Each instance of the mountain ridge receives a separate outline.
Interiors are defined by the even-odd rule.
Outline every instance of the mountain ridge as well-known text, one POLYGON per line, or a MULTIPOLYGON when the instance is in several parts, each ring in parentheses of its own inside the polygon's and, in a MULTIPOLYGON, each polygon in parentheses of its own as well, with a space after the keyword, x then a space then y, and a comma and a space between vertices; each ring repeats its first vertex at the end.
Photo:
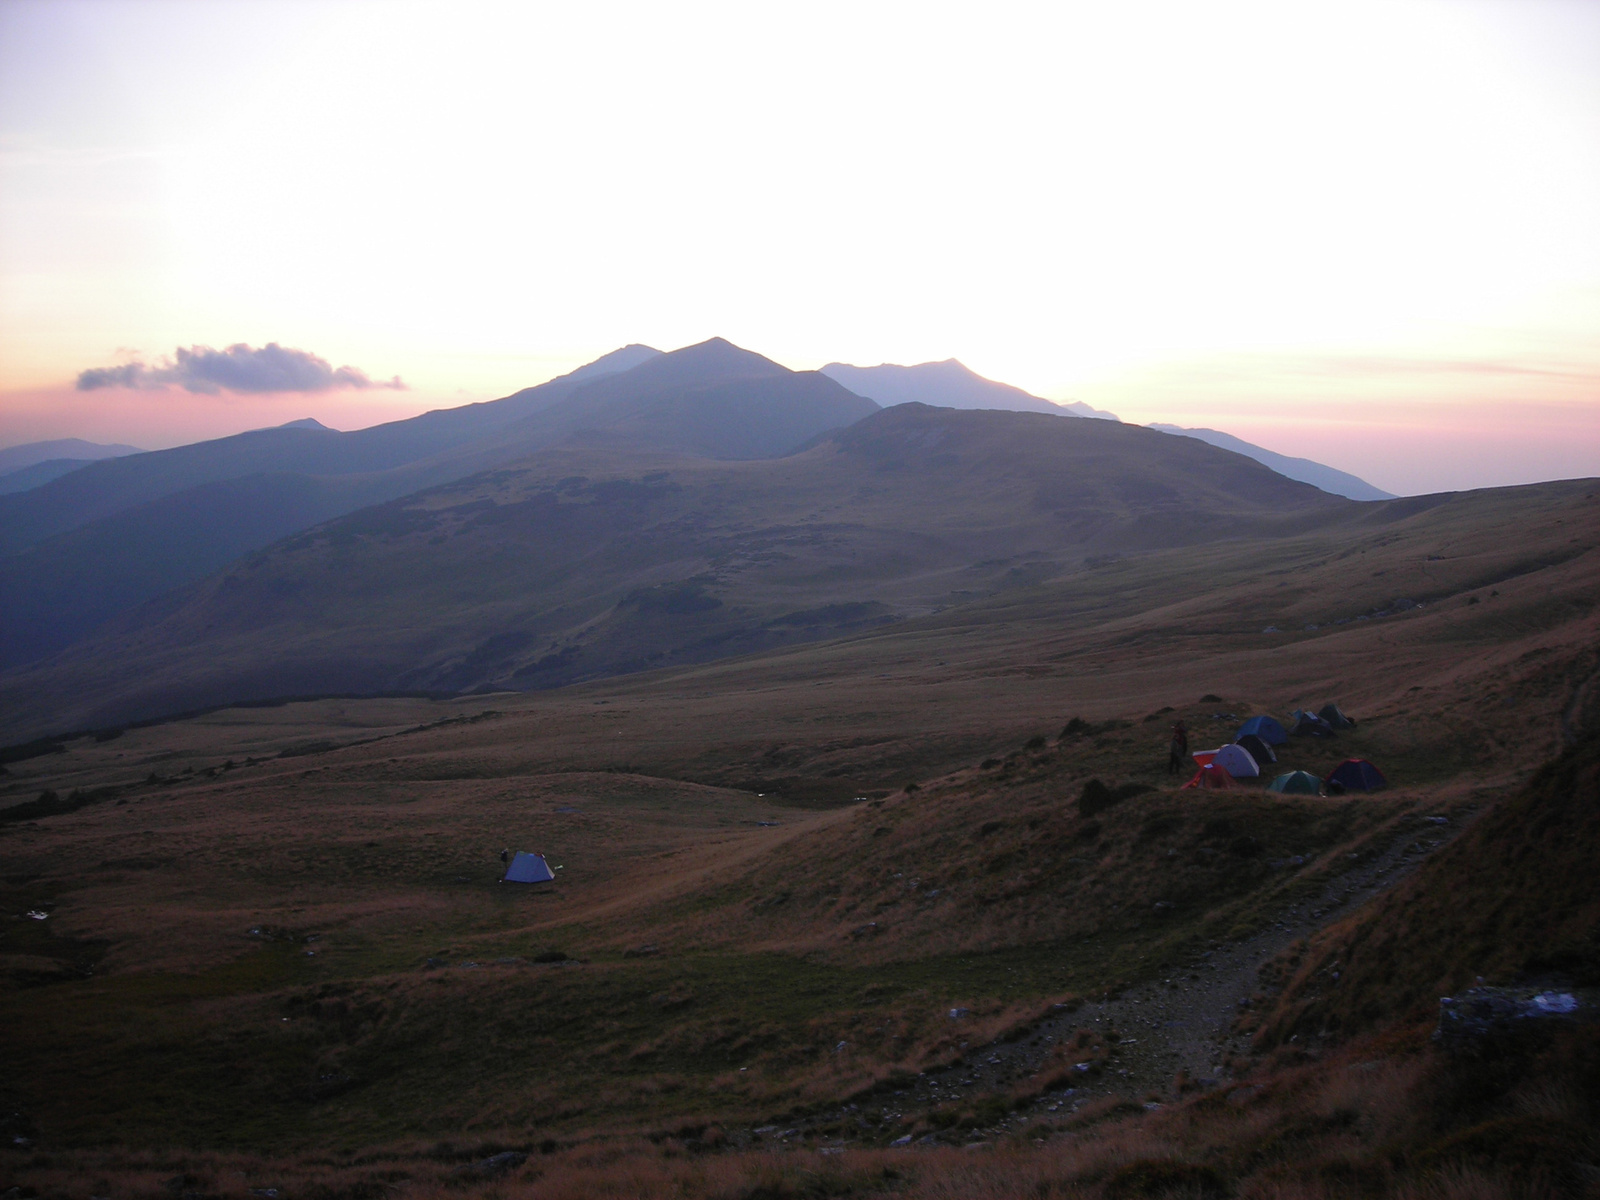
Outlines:
POLYGON ((837 362, 827 364, 819 370, 857 393, 887 406, 916 401, 943 407, 1039 412, 1060 415, 1116 420, 1115 415, 1079 402, 1056 402, 1032 395, 1019 388, 982 377, 955 358, 906 366, 887 363, 868 368, 837 362))
POLYGON ((1312 484, 1329 493, 1360 501, 1397 499, 1395 495, 1378 488, 1357 476, 1309 459, 1286 456, 1245 441, 1232 434, 1206 428, 1189 428, 1163 423, 1153 423, 1147 427, 1172 435, 1190 437, 1250 457, 1289 478, 1312 484))
POLYGON ((103 444, 76 438, 64 438, 21 444, 0 449, 0 477, 42 462, 60 460, 91 462, 107 458, 146 453, 142 448, 121 444, 103 444))

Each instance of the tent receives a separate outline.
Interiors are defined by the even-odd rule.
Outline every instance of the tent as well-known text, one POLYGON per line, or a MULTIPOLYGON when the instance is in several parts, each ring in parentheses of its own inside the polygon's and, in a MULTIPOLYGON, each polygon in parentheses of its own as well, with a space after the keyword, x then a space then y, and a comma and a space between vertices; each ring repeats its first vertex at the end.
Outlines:
POLYGON ((502 882, 542 883, 554 880, 554 875, 542 854, 518 851, 503 877, 502 882))
POLYGON ((1283 725, 1271 716, 1257 716, 1245 721, 1239 729, 1235 741, 1246 735, 1254 735, 1270 746, 1284 745, 1288 740, 1288 735, 1283 725))
POLYGON ((1208 763, 1201 767, 1190 781, 1183 785, 1184 789, 1230 789, 1239 787, 1227 770, 1212 763, 1208 763))
POLYGON ((1337 704, 1330 702, 1322 707, 1317 715, 1335 730, 1340 731, 1356 727, 1356 722, 1343 713, 1337 704))
POLYGON ((1279 793, 1318 795, 1322 794, 1322 780, 1304 770, 1298 770, 1275 777, 1268 785, 1268 789, 1279 793))
POLYGON ((1291 729, 1291 734, 1295 736, 1307 736, 1328 737, 1334 734, 1333 726, 1317 714, 1301 710, 1297 710, 1291 714, 1295 722, 1291 729))
POLYGON ((1211 761, 1212 766, 1222 768, 1235 778, 1254 778, 1260 776, 1260 768, 1256 761, 1243 747, 1236 744, 1228 744, 1216 750, 1211 761))
POLYGON ((1236 738, 1236 744, 1244 748, 1259 765, 1271 764, 1277 762, 1275 753, 1268 744, 1255 734, 1246 733, 1236 738))
POLYGON ((1387 786, 1387 780, 1375 766, 1363 759, 1347 759, 1334 768, 1325 779, 1330 792, 1359 791, 1375 791, 1387 786))

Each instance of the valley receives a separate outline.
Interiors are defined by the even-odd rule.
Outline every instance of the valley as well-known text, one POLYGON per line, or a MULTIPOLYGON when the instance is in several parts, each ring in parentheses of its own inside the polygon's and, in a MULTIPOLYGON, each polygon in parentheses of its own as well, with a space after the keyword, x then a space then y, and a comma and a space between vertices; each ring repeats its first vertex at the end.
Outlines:
MULTIPOLYGON (((190 1145, 208 1179, 228 1160, 307 1180, 382 1170, 421 1180, 502 1149, 536 1153, 535 1177, 611 1187, 595 1155, 669 1175, 708 1151, 728 1169, 804 1178, 766 1156, 827 1153, 871 1176, 893 1155, 978 1143, 997 1155, 1086 1153, 1202 1117, 1207 1096, 1294 1094, 1294 1062, 1360 1045, 1360 1026, 1285 1051, 1276 996, 1316 930, 1361 919, 1365 903, 1517 791, 1592 717, 1600 501, 1583 482, 1349 509, 1269 539, 1161 545, 1046 570, 955 604, 935 564, 923 609, 834 636, 530 692, 275 702, 67 737, 7 753, 0 812, 8 911, 3 944, 5 1027, 28 1030, 1 1099, 56 1149, 36 1173, 113 1170, 95 1143, 190 1145), (1279 766, 1323 773, 1352 754, 1381 764, 1391 790, 1345 798, 1178 791, 1164 771, 1167 726, 1183 717, 1197 748, 1226 741, 1242 719, 1334 699, 1360 720, 1355 731, 1283 746, 1279 766), (546 851, 558 882, 532 891, 498 883, 500 848, 546 851), (1078 803, 1091 778, 1131 795, 1091 816, 1078 803), (48 789, 60 808, 8 816, 48 789), (351 1148, 319 1168, 295 1156, 351 1148)), ((767 612, 794 611, 794 585, 760 568, 707 583, 767 612)), ((1388 1014, 1425 1034, 1427 1010, 1388 1014)), ((1035 1169, 1007 1156, 1006 1179, 1035 1169)), ((1012 553, 992 571, 1038 561, 1012 553)))

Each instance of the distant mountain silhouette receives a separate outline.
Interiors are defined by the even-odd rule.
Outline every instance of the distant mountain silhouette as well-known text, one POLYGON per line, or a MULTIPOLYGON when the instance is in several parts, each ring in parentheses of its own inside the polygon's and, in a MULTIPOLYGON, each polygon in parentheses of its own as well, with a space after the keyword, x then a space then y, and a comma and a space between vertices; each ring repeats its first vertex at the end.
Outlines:
POLYGON ((564 376, 567 380, 575 382, 586 382, 596 378, 629 370, 653 358, 660 356, 663 352, 642 344, 632 343, 617 350, 610 352, 564 376))
POLYGON ((140 448, 119 444, 101 444, 73 438, 36 442, 0 449, 0 477, 29 466, 49 461, 68 460, 87 462, 144 453, 140 448))
POLYGON ((1394 495, 1378 488, 1355 476, 1308 459, 1285 456, 1252 444, 1230 434, 1205 428, 1186 428, 1168 424, 1150 424, 1150 428, 1166 433, 1194 438, 1254 459, 1286 477, 1310 484, 1332 494, 1363 501, 1395 499, 1394 495))
POLYGON ((281 424, 275 428, 290 429, 307 429, 331 431, 329 427, 314 418, 306 417, 281 424))
MULTIPOLYGON (((389 471, 485 438, 570 395, 587 381, 625 369, 638 358, 621 350, 610 355, 615 367, 603 367, 605 358, 567 375, 498 400, 430 411, 416 417, 346 433, 296 423, 96 464, 20 496, 0 498, 0 554, 16 554, 44 539, 189 488, 257 474, 353 475, 389 471)), ((399 492, 377 487, 373 500, 414 490, 402 482, 399 492)))
POLYGON ((846 426, 877 410, 878 406, 817 372, 796 372, 717 337, 699 344, 648 359, 628 371, 585 384, 567 397, 506 430, 499 440, 506 448, 531 453, 579 432, 632 442, 656 451, 674 451, 721 459, 777 457, 829 430, 846 426))
POLYGON ((860 395, 865 396, 886 407, 911 402, 963 409, 992 409, 1039 412, 1116 420, 1114 415, 1079 402, 1057 403, 1030 394, 1018 388, 981 377, 955 359, 908 366, 885 364, 873 367, 862 367, 836 362, 824 366, 820 371, 860 395))
POLYGON ((724 458, 773 458, 876 410, 877 406, 813 371, 797 373, 718 338, 667 355, 642 346, 629 346, 566 376, 495 401, 449 409, 346 434, 300 423, 96 464, 16 496, 0 496, 0 602, 8 618, 0 627, 0 666, 33 660, 62 649, 105 620, 174 588, 209 575, 237 557, 320 521, 485 470, 578 437, 607 444, 724 458))
MULTIPOLYGON (((0 675, 0 720, 55 727, 104 725, 195 707, 298 693, 548 686, 684 662, 703 661, 846 632, 1085 568, 1085 559, 1225 539, 1289 535, 1361 512, 1355 505, 1279 475, 1249 458, 1137 426, 1010 412, 958 411, 912 403, 877 411, 787 457, 745 462, 666 454, 612 435, 570 439, 528 458, 309 528, 186 588, 108 621, 102 633, 49 661, 0 675)), ((700 352, 719 366, 744 362, 791 401, 815 383, 709 346, 700 352)), ((684 359, 649 364, 671 411, 685 393, 684 359)), ((624 394, 607 381, 605 411, 624 394)), ((721 383, 696 394, 725 395, 721 383)))
POLYGON ((54 459, 35 463, 0 476, 0 496, 28 491, 86 466, 93 460, 83 459, 54 459))

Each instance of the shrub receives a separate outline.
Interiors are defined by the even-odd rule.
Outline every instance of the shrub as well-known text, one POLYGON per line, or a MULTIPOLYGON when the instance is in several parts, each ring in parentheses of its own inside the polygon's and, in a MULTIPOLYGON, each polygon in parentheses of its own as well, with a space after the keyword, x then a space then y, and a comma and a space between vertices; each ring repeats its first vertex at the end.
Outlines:
POLYGON ((1227 1185, 1220 1175, 1210 1167, 1169 1159, 1145 1159, 1130 1163, 1117 1170, 1108 1180, 1105 1191, 1108 1200, 1129 1200, 1180 1193, 1186 1196, 1221 1197, 1227 1193, 1227 1185))
POLYGON ((1106 784, 1096 777, 1087 781, 1084 785, 1078 801, 1078 808, 1080 815, 1086 818, 1091 817, 1111 807, 1116 803, 1111 790, 1106 784))

